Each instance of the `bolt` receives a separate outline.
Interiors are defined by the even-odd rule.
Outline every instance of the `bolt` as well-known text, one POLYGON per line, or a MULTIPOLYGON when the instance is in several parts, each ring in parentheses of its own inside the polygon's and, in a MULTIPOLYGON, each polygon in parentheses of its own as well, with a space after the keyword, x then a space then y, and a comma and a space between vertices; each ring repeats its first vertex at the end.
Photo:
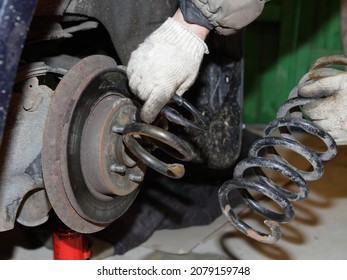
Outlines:
POLYGON ((139 183, 143 181, 143 176, 139 174, 135 174, 131 173, 128 177, 130 181, 131 181, 139 183))
POLYGON ((126 170, 126 166, 117 164, 113 164, 110 166, 110 170, 113 172, 120 173, 124 173, 126 170))
POLYGON ((124 127, 119 125, 113 125, 112 128, 112 132, 117 133, 118 133, 122 134, 124 129, 124 127))

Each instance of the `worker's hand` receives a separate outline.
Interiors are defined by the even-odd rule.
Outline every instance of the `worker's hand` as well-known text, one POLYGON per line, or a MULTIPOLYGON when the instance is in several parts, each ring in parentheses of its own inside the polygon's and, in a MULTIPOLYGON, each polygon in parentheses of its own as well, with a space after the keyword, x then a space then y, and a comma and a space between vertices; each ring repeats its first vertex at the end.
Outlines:
POLYGON ((299 95, 307 97, 320 95, 327 97, 322 100, 303 106, 303 112, 313 120, 318 125, 329 132, 335 140, 338 145, 347 145, 347 73, 343 73, 338 75, 322 78, 309 84, 305 84, 299 88, 299 95))
POLYGON ((129 85, 134 94, 145 102, 141 110, 141 119, 145 122, 149 123, 153 122, 163 107, 171 98, 174 93, 181 95, 193 84, 196 78, 204 53, 208 53, 208 49, 204 41, 195 33, 174 19, 170 17, 140 45, 131 55, 127 68, 127 73, 129 80, 129 85))

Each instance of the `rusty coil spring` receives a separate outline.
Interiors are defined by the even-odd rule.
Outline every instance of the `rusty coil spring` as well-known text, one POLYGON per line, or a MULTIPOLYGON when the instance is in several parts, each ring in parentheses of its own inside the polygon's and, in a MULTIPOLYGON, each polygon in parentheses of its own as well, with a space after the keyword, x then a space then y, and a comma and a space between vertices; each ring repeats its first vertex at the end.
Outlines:
MULTIPOLYGON (((170 132, 157 126, 136 122, 126 126, 122 132, 123 136, 123 141, 132 154, 145 164, 156 171, 168 177, 176 179, 182 178, 185 172, 184 165, 179 163, 165 163, 154 156, 142 146, 138 140, 142 137, 144 137, 155 144, 155 147, 160 149, 171 156, 181 161, 189 161, 193 159, 195 153, 191 145, 182 139, 170 132)), ((161 112, 162 117, 163 116, 169 121, 182 126, 197 129, 204 129, 205 123, 203 117, 197 109, 186 100, 178 95, 174 94, 172 101, 181 106, 190 113, 193 117, 192 121, 184 117, 177 111, 166 105, 161 112)))
POLYGON ((282 105, 277 114, 277 119, 271 122, 265 127, 263 137, 257 141, 250 147, 248 157, 238 163, 234 170, 233 178, 222 185, 219 191, 219 199, 222 210, 229 221, 239 230, 246 235, 260 242, 272 244, 279 240, 281 233, 279 223, 289 222, 294 218, 295 212, 290 201, 298 201, 307 198, 309 190, 307 182, 319 179, 323 175, 324 169, 323 162, 332 159, 337 153, 337 146, 331 135, 311 121, 302 118, 300 107, 326 97, 326 94, 322 93, 311 96, 301 97, 298 93, 298 88, 308 82, 341 73, 341 71, 323 67, 332 64, 347 65, 347 59, 343 56, 331 56, 318 59, 307 74, 300 81, 298 86, 293 89, 287 101, 282 105), (264 224, 270 229, 270 234, 255 229, 240 218, 232 207, 230 202, 232 194, 236 189, 248 207, 265 218, 264 224), (309 171, 299 169, 292 165, 277 152, 275 147, 281 147, 295 152, 301 155, 313 166, 309 171), (326 146, 326 151, 320 152, 310 149, 298 141, 293 134, 295 130, 304 131, 322 140, 326 146), (297 186, 297 191, 292 192, 277 184, 264 173, 264 169, 270 169, 283 175, 297 186), (278 213, 265 207, 251 195, 250 191, 259 193, 271 199, 282 209, 283 213, 278 213), (245 171, 252 171, 256 179, 246 178, 245 171), (280 131, 280 136, 272 136, 275 130, 280 131))

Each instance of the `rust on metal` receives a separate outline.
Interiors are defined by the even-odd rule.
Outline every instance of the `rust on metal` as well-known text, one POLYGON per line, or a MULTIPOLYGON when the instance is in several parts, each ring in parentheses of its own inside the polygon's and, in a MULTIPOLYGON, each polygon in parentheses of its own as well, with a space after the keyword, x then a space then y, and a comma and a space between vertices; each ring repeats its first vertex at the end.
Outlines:
POLYGON ((246 233, 246 235, 253 239, 263 243, 272 244, 276 243, 280 238, 281 236, 281 231, 278 223, 274 221, 269 220, 265 220, 264 222, 269 228, 271 232, 270 234, 259 234, 259 232, 252 228, 248 229, 246 233))
MULTIPOLYGON (((75 231, 83 233, 92 233, 102 230, 126 211, 137 195, 137 190, 122 196, 101 192, 87 181, 83 173, 80 159, 82 155, 91 151, 80 151, 83 128, 98 100, 106 99, 109 92, 118 92, 126 97, 129 96, 126 74, 123 70, 118 69, 116 63, 112 58, 101 55, 93 55, 82 60, 72 67, 59 83, 52 98, 45 126, 42 151, 42 165, 46 191, 53 208, 62 222, 75 231)), ((89 159, 95 164, 96 158, 89 159)), ((104 151, 108 151, 110 147, 105 147, 104 151)), ((111 130, 110 135, 114 136, 111 130)), ((101 153, 102 149, 97 151, 101 153)))
POLYGON ((347 56, 343 55, 333 55, 329 56, 325 56, 317 59, 311 67, 310 70, 311 71, 315 69, 320 68, 331 65, 347 65, 347 56))
POLYGON ((123 134, 123 140, 129 150, 142 162, 156 171, 166 176, 177 179, 181 178, 184 174, 184 166, 178 163, 170 164, 165 163, 152 155, 145 149, 140 144, 134 137, 145 136, 156 140, 157 144, 161 143, 166 145, 174 150, 176 154, 160 145, 159 148, 171 155, 186 161, 190 160, 194 157, 194 152, 191 146, 181 139, 173 134, 163 129, 150 125, 142 123, 134 123, 125 127, 123 134))

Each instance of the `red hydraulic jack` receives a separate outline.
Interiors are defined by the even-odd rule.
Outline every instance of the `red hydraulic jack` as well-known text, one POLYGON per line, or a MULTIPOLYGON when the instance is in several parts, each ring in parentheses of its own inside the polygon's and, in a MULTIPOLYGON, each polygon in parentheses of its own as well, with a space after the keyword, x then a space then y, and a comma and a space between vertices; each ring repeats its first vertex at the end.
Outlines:
POLYGON ((91 246, 89 238, 82 234, 74 231, 70 229, 60 229, 53 232, 53 240, 54 260, 86 260, 90 258, 90 250, 91 246))

